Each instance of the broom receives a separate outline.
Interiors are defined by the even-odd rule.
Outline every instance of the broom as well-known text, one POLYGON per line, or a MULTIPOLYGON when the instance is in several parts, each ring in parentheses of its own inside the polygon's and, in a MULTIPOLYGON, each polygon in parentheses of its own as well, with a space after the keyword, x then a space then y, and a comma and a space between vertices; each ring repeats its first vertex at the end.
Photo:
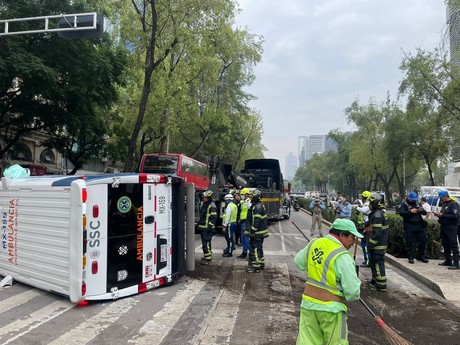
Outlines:
POLYGON ((376 322, 378 326, 383 332, 388 342, 392 345, 412 345, 414 344, 405 339, 398 334, 389 326, 382 320, 380 316, 376 315, 372 310, 364 301, 360 296, 359 300, 373 317, 376 322))

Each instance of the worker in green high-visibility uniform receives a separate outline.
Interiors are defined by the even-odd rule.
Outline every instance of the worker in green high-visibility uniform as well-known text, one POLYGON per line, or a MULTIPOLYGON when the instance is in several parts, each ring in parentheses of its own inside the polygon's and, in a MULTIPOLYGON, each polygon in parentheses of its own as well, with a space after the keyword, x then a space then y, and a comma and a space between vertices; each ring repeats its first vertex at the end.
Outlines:
POLYGON ((355 224, 349 219, 336 219, 333 224, 327 236, 314 239, 303 249, 297 254, 294 260, 297 267, 306 272, 307 276, 306 284, 302 297, 297 345, 320 345, 327 344, 344 345, 348 344, 347 311, 346 301, 353 301, 359 299, 361 282, 356 273, 354 260, 348 249, 360 238, 364 237, 357 230, 355 224))

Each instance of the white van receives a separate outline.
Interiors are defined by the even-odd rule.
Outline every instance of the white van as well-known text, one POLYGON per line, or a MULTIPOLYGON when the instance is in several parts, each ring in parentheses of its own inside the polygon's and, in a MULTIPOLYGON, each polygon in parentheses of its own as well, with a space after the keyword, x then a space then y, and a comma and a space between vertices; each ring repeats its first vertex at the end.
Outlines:
POLYGON ((14 180, 3 177, 0 186, 1 241, 0 250, 0 275, 45 290, 66 296, 74 303, 87 300, 113 299, 139 293, 171 282, 185 271, 184 256, 184 209, 184 183, 182 179, 150 174, 106 174, 108 175, 35 177, 14 180))

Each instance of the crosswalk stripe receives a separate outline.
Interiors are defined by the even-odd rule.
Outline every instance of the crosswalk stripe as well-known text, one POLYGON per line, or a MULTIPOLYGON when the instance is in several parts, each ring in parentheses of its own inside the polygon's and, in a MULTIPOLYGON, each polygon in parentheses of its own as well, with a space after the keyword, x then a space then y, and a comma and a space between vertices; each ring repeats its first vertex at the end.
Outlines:
POLYGON ((26 328, 27 330, 15 336, 7 339, 9 340, 3 343, 3 345, 8 344, 34 329, 40 326, 64 313, 74 307, 76 305, 68 301, 57 301, 45 307, 30 314, 29 318, 21 319, 17 320, 1 328, 0 329, 0 338, 11 333, 14 333, 26 328))
POLYGON ((69 345, 80 344, 85 344, 95 338, 96 336, 107 328, 131 309, 135 305, 140 301, 133 298, 125 298, 123 299, 111 302, 105 309, 79 325, 59 338, 50 343, 49 345, 60 345, 64 344, 69 345))
POLYGON ((1 301, 0 308, 0 313, 2 313, 25 303, 36 297, 44 294, 45 293, 41 291, 36 289, 31 289, 26 291, 8 298, 1 301))
MULTIPOLYGON (((216 298, 210 310, 203 321, 200 332, 196 338, 189 342, 194 345, 207 344, 230 344, 230 340, 234 329, 240 305, 245 287, 245 282, 238 292, 232 291, 225 289, 221 290, 219 294, 216 298)), ((234 268, 237 267, 247 266, 247 261, 235 261, 233 264, 234 268)))
POLYGON ((193 300, 195 296, 199 294, 206 282, 199 280, 194 280, 184 289, 177 293, 175 297, 165 304, 161 311, 153 315, 153 319, 146 322, 138 332, 138 334, 128 341, 129 344, 146 345, 155 345, 160 344, 193 300))

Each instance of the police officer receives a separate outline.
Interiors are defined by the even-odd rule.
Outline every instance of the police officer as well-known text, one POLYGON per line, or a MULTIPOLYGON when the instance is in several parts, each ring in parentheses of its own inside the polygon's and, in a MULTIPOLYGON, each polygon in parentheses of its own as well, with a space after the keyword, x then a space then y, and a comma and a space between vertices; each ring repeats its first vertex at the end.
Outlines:
POLYGON ((407 256, 409 264, 414 264, 414 238, 416 239, 418 248, 417 260, 418 260, 424 263, 429 263, 425 256, 426 237, 425 228, 425 222, 421 216, 426 215, 426 211, 418 201, 418 197, 416 192, 412 191, 408 195, 406 199, 398 206, 397 212, 403 219, 403 223, 407 256))
POLYGON ((369 221, 365 229, 367 237, 368 249, 370 255, 369 262, 372 272, 372 278, 370 282, 368 282, 368 287, 373 290, 377 290, 383 292, 387 292, 387 282, 385 270, 385 254, 387 249, 389 237, 389 221, 387 216, 384 211, 384 205, 382 195, 375 193, 369 199, 369 207, 371 211, 369 215, 369 221))
POLYGON ((201 264, 205 265, 209 265, 212 260, 212 252, 211 243, 213 232, 215 229, 215 225, 217 218, 217 208, 215 204, 212 199, 214 193, 210 190, 208 190, 203 193, 203 200, 202 204, 200 208, 199 216, 198 229, 200 231, 202 242, 202 247, 204 256, 201 260, 201 264))
POLYGON ((267 213, 264 205, 261 200, 262 191, 255 189, 252 193, 251 207, 248 211, 247 221, 245 231, 245 235, 249 237, 250 241, 249 255, 248 266, 246 271, 250 273, 258 273, 262 269, 264 269, 265 264, 263 252, 263 240, 269 236, 268 231, 268 222, 267 213))
POLYGON ((455 270, 460 269, 459 264, 459 250, 456 235, 458 218, 459 216, 459 208, 457 203, 451 199, 447 191, 440 191, 438 195, 442 203, 441 206, 441 212, 436 211, 432 213, 438 218, 438 221, 441 227, 441 238, 445 257, 445 261, 439 264, 441 266, 448 266, 448 269, 455 270))

